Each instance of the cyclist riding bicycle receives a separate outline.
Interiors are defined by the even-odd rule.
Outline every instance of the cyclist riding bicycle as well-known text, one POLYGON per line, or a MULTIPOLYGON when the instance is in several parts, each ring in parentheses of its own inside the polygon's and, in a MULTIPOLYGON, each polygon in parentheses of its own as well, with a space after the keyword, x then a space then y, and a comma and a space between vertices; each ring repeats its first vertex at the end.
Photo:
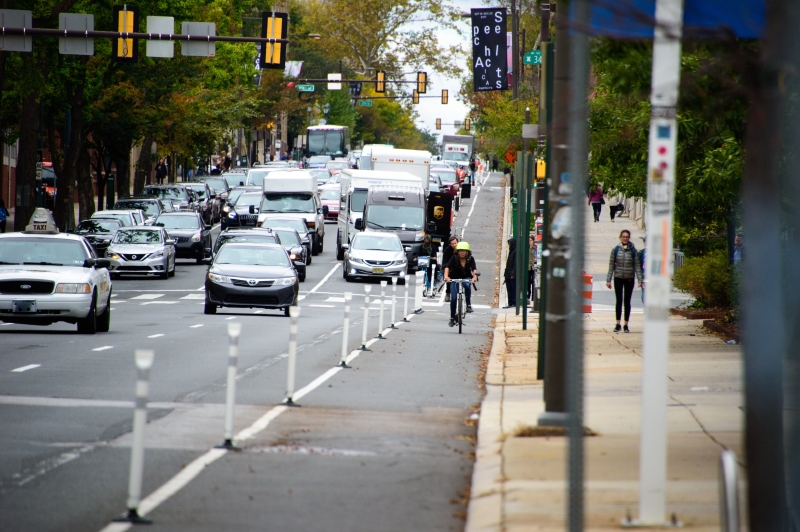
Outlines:
POLYGON ((426 234, 424 237, 422 245, 419 252, 420 262, 420 268, 424 267, 426 274, 425 278, 426 280, 425 284, 427 289, 432 289, 435 285, 435 280, 432 279, 432 270, 436 262, 436 257, 435 248, 432 242, 431 236, 426 234), (424 262, 428 263, 423 266, 424 262), (423 259, 423 257, 427 257, 427 259, 423 259))
MULTIPOLYGON (((466 313, 474 312, 471 306, 471 283, 477 282, 477 269, 475 261, 471 253, 469 244, 466 242, 459 242, 456 247, 455 253, 445 267, 444 272, 445 281, 449 282, 452 279, 468 279, 472 282, 463 282, 466 301, 466 313)), ((456 324, 456 310, 459 288, 459 283, 454 282, 449 284, 450 296, 450 316, 449 326, 452 327, 456 324)))
MULTIPOLYGON (((455 254, 455 249, 459 241, 459 239, 454 235, 448 239, 448 244, 443 250, 442 264, 446 266, 455 254)), ((450 287, 449 281, 446 285, 446 293, 445 302, 451 302, 450 287)))

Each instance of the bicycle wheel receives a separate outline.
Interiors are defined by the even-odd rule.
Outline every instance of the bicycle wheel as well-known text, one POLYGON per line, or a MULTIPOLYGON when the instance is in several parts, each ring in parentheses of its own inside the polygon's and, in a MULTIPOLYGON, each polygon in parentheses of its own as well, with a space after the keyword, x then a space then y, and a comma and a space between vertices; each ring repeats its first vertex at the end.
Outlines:
POLYGON ((457 310, 457 314, 459 333, 460 334, 462 333, 462 329, 464 314, 464 310, 463 306, 464 302, 464 298, 461 286, 460 286, 458 297, 457 310))

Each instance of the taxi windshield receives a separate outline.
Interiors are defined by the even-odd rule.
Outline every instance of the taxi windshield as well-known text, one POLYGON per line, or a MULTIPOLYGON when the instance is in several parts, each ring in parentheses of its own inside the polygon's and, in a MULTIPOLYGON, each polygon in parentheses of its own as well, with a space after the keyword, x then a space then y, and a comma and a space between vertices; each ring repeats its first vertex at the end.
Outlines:
POLYGON ((74 240, 61 240, 50 238, 32 238, 17 238, 0 240, 0 265, 17 264, 72 266, 83 266, 85 259, 91 257, 81 242, 74 240))
POLYGON ((113 240, 113 243, 120 244, 157 244, 162 243, 161 236, 161 232, 157 230, 136 229, 134 230, 121 230, 117 232, 113 240))

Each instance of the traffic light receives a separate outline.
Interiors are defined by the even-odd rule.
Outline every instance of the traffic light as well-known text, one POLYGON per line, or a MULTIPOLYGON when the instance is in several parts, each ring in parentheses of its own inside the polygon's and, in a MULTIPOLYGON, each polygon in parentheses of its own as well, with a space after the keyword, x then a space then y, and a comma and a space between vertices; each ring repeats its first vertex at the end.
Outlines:
POLYGON ((465 130, 469 131, 470 130, 471 120, 472 119, 466 118, 464 122, 464 126, 465 130))
MULTIPOLYGON (((287 38, 288 32, 288 13, 278 13, 262 12, 262 19, 261 38, 283 39, 287 38)), ((260 58, 260 68, 283 70, 285 68, 286 56, 286 47, 285 43, 262 43, 260 58)))
POLYGON ((385 93, 385 89, 386 73, 385 71, 376 71, 376 84, 375 93, 385 93))
POLYGON ((441 130, 441 128, 442 122, 440 118, 437 118, 436 121, 436 130, 441 130))
POLYGON ((415 104, 419 104, 419 94, 417 90, 415 88, 412 95, 412 103, 415 104))
MULTIPOLYGON (((131 33, 138 32, 139 20, 139 9, 135 6, 131 6, 127 5, 113 7, 113 20, 115 23, 116 31, 131 33)), ((112 39, 112 61, 119 62, 134 63, 138 61, 138 44, 137 39, 129 38, 119 38, 117 39, 112 39)))
POLYGON ((546 164, 544 159, 539 158, 536 162, 536 180, 543 180, 546 176, 546 164))
POLYGON ((449 95, 448 90, 444 89, 442 91, 441 99, 441 103, 444 104, 448 104, 449 95))
POLYGON ((427 72, 417 72, 417 92, 420 94, 425 94, 427 91, 427 72))

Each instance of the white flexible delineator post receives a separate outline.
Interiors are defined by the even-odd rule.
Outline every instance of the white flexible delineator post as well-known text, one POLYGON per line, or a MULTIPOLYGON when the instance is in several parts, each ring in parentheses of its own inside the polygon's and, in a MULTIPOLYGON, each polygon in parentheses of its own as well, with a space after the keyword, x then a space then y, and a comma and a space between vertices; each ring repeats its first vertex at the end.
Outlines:
POLYGON ((395 320, 396 316, 395 312, 396 304, 396 293, 397 277, 391 277, 392 289, 391 314, 390 312, 391 319, 389 328, 394 329, 398 329, 395 325, 395 320))
POLYGON ((407 275, 404 279, 405 289, 405 293, 403 309, 403 322, 409 322, 408 315, 409 290, 409 280, 407 275))
POLYGON ((415 304, 414 313, 418 314, 422 313, 422 296, 424 276, 424 272, 417 271, 415 275, 415 304))
POLYGON ((371 291, 371 286, 368 285, 364 287, 365 295, 363 314, 362 341, 361 345, 358 350, 365 351, 370 351, 366 345, 367 340, 368 328, 369 306, 370 302, 369 299, 369 295, 371 291))
POLYGON ((352 297, 352 292, 345 292, 344 295, 345 302, 344 311, 344 319, 342 335, 341 358, 340 362, 338 366, 345 368, 351 368, 346 362, 348 351, 349 330, 350 322, 350 304, 352 297))
POLYGON ((385 289, 387 284, 387 280, 380 281, 381 291, 380 307, 379 318, 379 332, 376 338, 381 339, 385 339, 385 336, 383 335, 384 327, 383 328, 384 322, 385 294, 385 289))
POLYGON ((226 409, 224 441, 222 445, 215 447, 238 451, 239 449, 233 445, 233 424, 235 403, 236 387, 236 379, 238 364, 238 339, 240 335, 242 326, 240 322, 228 322, 229 350, 227 373, 226 398, 226 409))
POLYGON ((293 306, 289 308, 291 322, 290 327, 290 336, 288 354, 287 385, 286 397, 283 403, 290 406, 299 406, 293 400, 295 389, 296 351, 297 345, 297 340, 298 320, 300 313, 300 307, 293 306))

